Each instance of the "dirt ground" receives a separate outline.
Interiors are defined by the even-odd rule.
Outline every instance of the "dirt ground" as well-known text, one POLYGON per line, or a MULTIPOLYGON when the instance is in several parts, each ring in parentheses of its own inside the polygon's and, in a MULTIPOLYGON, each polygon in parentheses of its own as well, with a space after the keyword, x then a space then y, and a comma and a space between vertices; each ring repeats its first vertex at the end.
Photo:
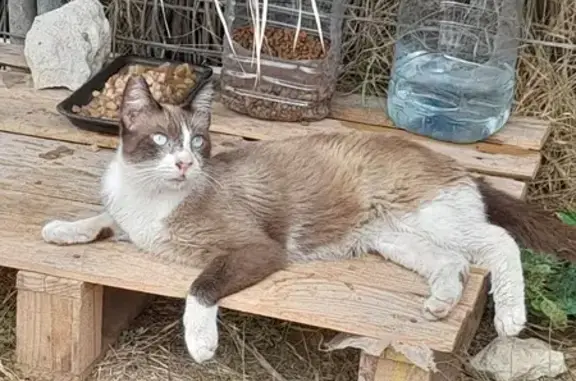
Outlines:
MULTIPOLYGON (((333 336, 332 332, 279 321, 226 311, 222 315, 220 327, 220 346, 215 360, 202 365, 195 364, 187 354, 183 342, 181 319, 183 304, 180 300, 157 297, 122 335, 119 341, 112 347, 94 369, 89 381, 191 381, 357 381, 358 351, 352 349, 328 353, 322 350, 322 343, 333 336)), ((14 367, 15 327, 15 271, 0 267, 0 381, 37 381, 23 378, 14 367)), ((470 355, 475 354, 494 337, 491 321, 492 317, 488 310, 470 350, 470 355)), ((486 380, 483 376, 470 374, 461 381, 486 380)), ((576 380, 576 366, 574 372, 558 379, 562 381, 576 380)), ((565 347, 570 359, 575 348, 565 347)))

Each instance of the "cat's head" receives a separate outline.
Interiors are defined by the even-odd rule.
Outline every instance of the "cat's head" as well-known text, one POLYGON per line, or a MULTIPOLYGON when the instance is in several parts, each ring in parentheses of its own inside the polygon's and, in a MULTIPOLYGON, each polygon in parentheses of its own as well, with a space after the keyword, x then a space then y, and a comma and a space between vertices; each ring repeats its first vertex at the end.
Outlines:
POLYGON ((151 185, 179 189, 199 179, 202 173, 202 167, 210 156, 211 144, 209 134, 212 101, 214 90, 211 82, 203 86, 196 96, 179 106, 160 104, 154 99, 144 78, 139 76, 129 78, 123 96, 120 112, 120 133, 121 141, 120 154, 134 176, 142 182, 142 186, 151 185))

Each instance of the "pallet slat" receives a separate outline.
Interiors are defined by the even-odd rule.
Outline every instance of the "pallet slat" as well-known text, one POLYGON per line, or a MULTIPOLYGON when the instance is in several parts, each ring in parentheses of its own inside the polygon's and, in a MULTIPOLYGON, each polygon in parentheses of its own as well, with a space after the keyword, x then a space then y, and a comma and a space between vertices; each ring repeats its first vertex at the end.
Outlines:
MULTIPOLYGON (((336 96, 332 103, 331 117, 339 120, 369 124, 385 127, 394 127, 394 125, 387 115, 386 108, 386 98, 364 97, 358 95, 336 96)), ((538 151, 541 150, 549 135, 550 131, 550 122, 535 118, 516 116, 513 115, 502 130, 487 139, 486 142, 501 145, 508 145, 520 148, 538 151)))
MULTIPOLYGON (((93 204, 99 204, 99 182, 102 174, 113 154, 111 150, 106 149, 95 151, 91 146, 64 143, 60 141, 43 139, 22 135, 0 133, 0 189, 12 190, 41 195, 49 192, 49 196, 93 204)), ((488 176, 484 177, 496 187, 518 198, 522 198, 525 191, 525 184, 514 180, 488 176)), ((240 143, 245 144, 251 144, 235 136, 212 134, 215 153, 231 148, 240 143)))
POLYGON ((23 53, 23 46, 3 43, 0 43, 0 66, 4 66, 2 65, 23 69, 29 69, 23 53))
MULTIPOLYGON (((367 128, 373 131, 379 131, 396 128, 387 115, 386 109, 386 97, 366 97, 356 94, 347 95, 338 92, 332 101, 329 118, 356 123, 365 124, 367 128)), ((550 122, 542 119, 517 116, 512 116, 503 129, 487 139, 486 142, 498 145, 511 145, 519 148, 540 151, 548 137, 551 130, 550 122)), ((221 67, 213 67, 214 79, 218 79, 221 71, 221 67)))

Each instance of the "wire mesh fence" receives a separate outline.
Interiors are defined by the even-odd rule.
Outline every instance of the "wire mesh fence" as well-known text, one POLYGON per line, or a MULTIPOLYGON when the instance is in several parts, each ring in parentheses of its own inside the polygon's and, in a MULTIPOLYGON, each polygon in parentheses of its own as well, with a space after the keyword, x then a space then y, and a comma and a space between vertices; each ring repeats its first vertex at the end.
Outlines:
POLYGON ((204 63, 215 65, 220 63, 223 30, 222 25, 217 15, 216 8, 213 0, 103 0, 113 33, 113 52, 123 54, 127 53, 162 58, 178 59, 193 63, 204 63))

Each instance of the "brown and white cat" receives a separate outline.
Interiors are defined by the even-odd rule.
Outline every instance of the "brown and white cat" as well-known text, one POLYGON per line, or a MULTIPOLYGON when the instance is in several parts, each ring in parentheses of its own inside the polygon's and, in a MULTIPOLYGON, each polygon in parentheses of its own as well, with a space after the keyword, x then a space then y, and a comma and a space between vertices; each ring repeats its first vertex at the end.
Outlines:
POLYGON ((519 248, 514 238, 529 247, 562 253, 571 260, 576 257, 576 233, 534 206, 527 205, 474 179, 453 160, 414 143, 384 134, 365 133, 319 134, 282 140, 252 143, 245 147, 211 157, 210 125, 213 90, 211 83, 205 86, 191 104, 178 107, 158 104, 152 97, 143 78, 133 78, 127 85, 121 110, 121 143, 103 178, 102 192, 105 211, 100 215, 75 222, 53 221, 44 226, 42 234, 45 241, 57 244, 87 243, 99 239, 103 230, 114 230, 120 235, 125 233, 138 248, 168 260, 205 268, 189 289, 184 316, 186 344, 192 357, 199 363, 212 358, 217 347, 217 303, 221 298, 253 285, 292 262, 349 258, 368 251, 375 252, 421 274, 429 281, 430 295, 423 305, 423 315, 429 319, 445 318, 459 301, 471 262, 491 269, 492 290, 496 308, 495 325, 499 335, 517 335, 526 323, 523 276, 519 248))

